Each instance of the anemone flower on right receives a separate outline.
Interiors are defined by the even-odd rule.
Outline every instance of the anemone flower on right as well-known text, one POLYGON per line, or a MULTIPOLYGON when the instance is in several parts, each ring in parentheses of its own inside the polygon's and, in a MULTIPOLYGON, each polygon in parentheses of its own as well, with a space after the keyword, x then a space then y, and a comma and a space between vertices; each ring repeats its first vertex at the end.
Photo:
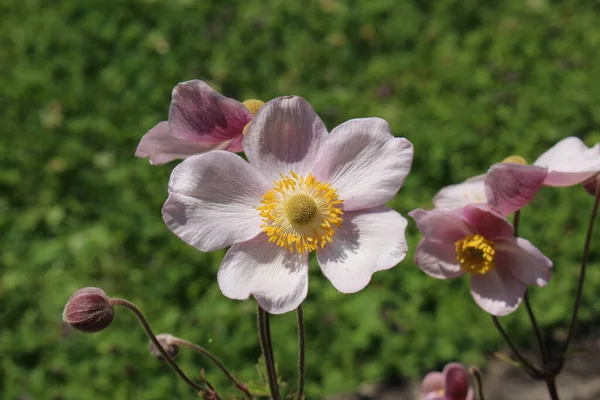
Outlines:
POLYGON ((415 262, 426 274, 439 279, 455 278, 466 274, 470 276, 471 284, 471 293, 476 303, 485 311, 496 316, 506 315, 516 310, 520 304, 528 285, 544 286, 550 281, 552 262, 527 240, 514 236, 514 227, 503 215, 484 205, 469 205, 461 209, 449 211, 445 210, 434 210, 428 211, 420 209, 413 210, 409 214, 415 221, 419 230, 424 237, 416 249, 415 262))

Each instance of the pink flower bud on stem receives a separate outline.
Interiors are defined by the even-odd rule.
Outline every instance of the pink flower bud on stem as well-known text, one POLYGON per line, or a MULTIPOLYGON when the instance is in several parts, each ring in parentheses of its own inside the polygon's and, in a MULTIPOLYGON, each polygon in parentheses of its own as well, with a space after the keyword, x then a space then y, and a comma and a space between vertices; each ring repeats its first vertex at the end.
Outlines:
MULTIPOLYGON (((179 351, 179 346, 173 343, 174 336, 164 333, 156 336, 159 343, 161 344, 163 349, 174 359, 177 355, 179 351)), ((150 341, 149 349, 151 354, 160 361, 164 361, 164 357, 162 355, 160 351, 154 343, 150 341)))
POLYGON ((71 297, 64 308, 62 319, 67 323, 77 330, 88 333, 93 333, 101 331, 111 324, 114 316, 113 307, 110 303, 110 299, 102 289, 91 287, 88 287, 77 290, 71 297))

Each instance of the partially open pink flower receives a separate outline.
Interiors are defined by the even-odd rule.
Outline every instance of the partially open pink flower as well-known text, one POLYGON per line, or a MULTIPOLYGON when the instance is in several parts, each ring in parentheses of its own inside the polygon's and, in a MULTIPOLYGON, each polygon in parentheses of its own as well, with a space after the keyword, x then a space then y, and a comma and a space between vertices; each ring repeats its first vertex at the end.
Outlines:
POLYGON ((168 227, 184 241, 202 251, 213 251, 232 245, 222 262, 218 275, 220 290, 233 300, 255 297, 260 306, 272 313, 284 313, 297 307, 306 298, 308 283, 308 253, 314 250, 323 273, 341 293, 357 292, 367 285, 374 272, 391 268, 404 258, 407 248, 404 234, 407 221, 399 214, 383 205, 394 197, 410 170, 413 156, 413 146, 407 139, 393 137, 386 121, 376 118, 354 119, 339 126, 330 133, 309 104, 301 97, 289 96, 276 99, 265 104, 257 114, 244 137, 243 146, 248 162, 233 153, 214 151, 186 159, 174 169, 169 182, 169 196, 163 208, 163 217, 168 227))
POLYGON ((243 131, 263 103, 258 100, 248 100, 242 103, 222 95, 215 91, 205 82, 198 80, 193 80, 180 83, 173 89, 168 121, 160 122, 142 137, 135 154, 138 157, 150 157, 151 164, 163 164, 176 159, 182 159, 193 155, 215 150, 225 150, 235 152, 242 152, 242 141, 243 131))
POLYGON ((521 302, 527 285, 546 286, 551 276, 552 262, 527 240, 513 237, 514 228, 501 214, 482 205, 469 205, 461 209, 451 211, 441 210, 426 211, 418 208, 408 214, 416 220, 418 228, 424 237, 417 248, 414 262, 426 273, 436 278, 445 279, 458 277, 466 273, 471 276, 471 292, 474 299, 481 308, 493 315, 500 316, 514 312, 521 302))
POLYGON ((427 374, 422 381, 421 386, 419 400, 473 400, 473 390, 470 382, 471 378, 464 366, 458 363, 448 363, 445 367, 442 373, 438 372, 432 372, 427 374))

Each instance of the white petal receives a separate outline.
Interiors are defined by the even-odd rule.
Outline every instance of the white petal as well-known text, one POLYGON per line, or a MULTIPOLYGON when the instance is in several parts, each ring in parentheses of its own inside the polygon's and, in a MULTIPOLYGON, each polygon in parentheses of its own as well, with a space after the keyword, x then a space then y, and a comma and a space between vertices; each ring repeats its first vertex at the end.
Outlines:
POLYGON ((184 241, 202 251, 212 251, 226 247, 236 242, 251 239, 260 232, 261 218, 256 208, 259 204, 262 196, 271 186, 257 170, 235 154, 223 151, 213 151, 202 155, 190 157, 177 166, 173 171, 169 183, 169 196, 163 207, 163 218, 167 226, 184 241))
POLYGON ((324 274, 341 293, 354 293, 364 288, 369 282, 373 273, 382 270, 390 269, 404 259, 407 249, 405 234, 407 222, 400 214, 386 207, 383 206, 361 211, 344 213, 342 226, 333 237, 333 242, 328 244, 325 248, 317 250, 317 258, 324 274))
POLYGON ((258 168, 271 181, 279 180, 279 173, 288 174, 291 170, 301 176, 305 176, 312 171, 312 167, 320 150, 322 142, 327 138, 327 131, 325 126, 308 102, 301 97, 293 96, 286 96, 277 98, 263 105, 249 126, 243 140, 243 147, 250 163, 258 168))
POLYGON ((463 207, 470 204, 483 204, 487 203, 487 199, 485 191, 485 186, 484 181, 486 177, 486 174, 482 174, 468 179, 461 183, 447 186, 441 189, 435 196, 433 200, 435 208, 445 210, 452 210, 463 207))
POLYGON ((272 314, 280 314, 296 309, 306 297, 308 288, 308 253, 300 254, 290 252, 268 241, 266 235, 261 234, 251 240, 233 245, 227 253, 222 262, 218 275, 218 283, 223 294, 229 298, 243 300, 252 295, 261 307, 272 314))
POLYGON ((551 275, 552 262, 527 240, 522 238, 509 238, 495 243, 496 255, 496 264, 508 269, 511 273, 515 277, 525 284, 532 285, 544 286, 549 282, 551 275))
POLYGON ((526 289, 526 285, 512 275, 509 271, 498 266, 483 276, 474 274, 471 277, 471 293, 475 301, 482 309, 491 314, 497 316, 504 316, 516 310, 520 304, 524 295, 526 289))
POLYGON ((421 270, 431 276, 440 279, 454 278, 464 274, 456 257, 455 244, 444 243, 423 238, 416 249, 414 261, 421 270))
POLYGON ((411 168, 413 156, 413 146, 406 138, 393 138, 388 124, 385 120, 378 118, 366 118, 347 121, 334 129, 324 145, 314 169, 315 175, 319 180, 331 183, 337 191, 340 198, 344 200, 343 206, 344 210, 358 210, 378 206, 392 199, 402 185, 411 168))
POLYGON ((548 186, 569 186, 581 183, 593 176, 600 171, 600 143, 589 149, 578 137, 569 137, 560 141, 554 146, 539 157, 533 165, 548 166, 549 172, 544 184, 548 186))

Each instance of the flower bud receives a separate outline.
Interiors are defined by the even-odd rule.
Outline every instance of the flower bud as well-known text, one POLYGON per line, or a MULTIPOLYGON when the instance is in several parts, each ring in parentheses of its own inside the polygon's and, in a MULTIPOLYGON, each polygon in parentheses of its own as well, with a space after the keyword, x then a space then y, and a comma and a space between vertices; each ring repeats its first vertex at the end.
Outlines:
POLYGON ((102 289, 91 287, 88 287, 77 290, 71 297, 67 303, 63 312, 63 320, 76 329, 85 332, 90 333, 99 332, 111 324, 114 314, 112 305, 110 303, 110 299, 102 289))
MULTIPOLYGON (((178 354, 179 348, 173 341, 175 337, 169 334, 164 333, 158 335, 156 337, 159 342, 163 348, 171 358, 175 358, 178 354)), ((151 340, 149 349, 152 356, 163 362, 164 358, 159 350, 151 340)))

